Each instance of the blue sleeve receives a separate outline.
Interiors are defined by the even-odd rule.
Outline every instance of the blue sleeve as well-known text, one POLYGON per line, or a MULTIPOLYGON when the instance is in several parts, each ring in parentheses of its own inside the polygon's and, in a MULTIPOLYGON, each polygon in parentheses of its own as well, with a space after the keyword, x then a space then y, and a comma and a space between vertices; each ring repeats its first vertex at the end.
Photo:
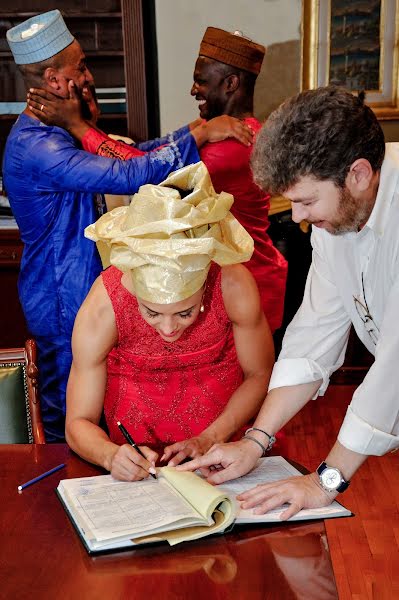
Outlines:
POLYGON ((187 165, 200 161, 195 141, 191 134, 187 134, 171 144, 153 152, 124 161, 94 155, 76 147, 75 143, 66 133, 53 131, 52 135, 41 136, 34 145, 27 164, 35 175, 38 189, 42 191, 70 191, 100 193, 131 194, 136 193, 140 186, 149 183, 156 184, 161 182, 173 171, 187 165))
POLYGON ((163 145, 168 144, 175 142, 180 138, 184 136, 189 133, 189 128, 187 124, 179 129, 173 132, 171 132, 162 137, 156 138, 153 140, 146 141, 135 145, 135 147, 143 151, 148 152, 153 150, 163 145))

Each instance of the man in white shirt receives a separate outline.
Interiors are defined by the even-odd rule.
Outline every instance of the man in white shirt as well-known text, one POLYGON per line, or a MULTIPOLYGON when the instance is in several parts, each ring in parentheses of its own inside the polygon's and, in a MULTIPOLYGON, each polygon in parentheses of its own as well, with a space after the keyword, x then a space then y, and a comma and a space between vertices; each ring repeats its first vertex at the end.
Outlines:
POLYGON ((307 220, 314 225, 312 235, 313 256, 302 304, 286 332, 281 353, 273 371, 266 400, 254 425, 239 442, 213 446, 207 454, 179 468, 192 470, 201 467, 212 483, 220 483, 248 472, 273 443, 275 433, 311 399, 324 394, 331 375, 343 362, 351 324, 375 360, 363 382, 354 393, 336 442, 327 457, 320 456, 321 464, 314 473, 273 484, 264 484, 239 497, 245 507, 263 513, 286 502, 290 504, 282 516, 287 519, 303 508, 314 508, 326 505, 348 487, 350 479, 369 455, 381 455, 399 447, 399 404, 398 399, 399 331, 398 318, 399 296, 399 144, 385 144, 382 130, 373 112, 364 103, 364 95, 354 96, 343 89, 329 86, 304 92, 288 100, 271 115, 258 136, 252 162, 255 180, 262 188, 291 199, 293 221, 307 220))

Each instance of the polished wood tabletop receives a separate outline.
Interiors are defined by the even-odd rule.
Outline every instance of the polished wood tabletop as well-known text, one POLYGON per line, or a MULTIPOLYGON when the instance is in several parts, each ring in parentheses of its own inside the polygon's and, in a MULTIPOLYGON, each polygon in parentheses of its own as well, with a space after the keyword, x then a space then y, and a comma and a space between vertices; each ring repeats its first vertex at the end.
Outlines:
POLYGON ((31 598, 88 600, 101 598, 114 599, 203 599, 211 600, 236 599, 288 599, 327 600, 338 597, 334 579, 323 521, 296 524, 236 526, 230 533, 183 544, 172 548, 164 544, 105 555, 89 556, 69 520, 55 492, 60 479, 100 474, 101 470, 81 460, 63 444, 47 445, 0 445, 0 598, 9 600, 31 598), (16 489, 19 485, 63 462, 66 467, 20 492, 16 489))

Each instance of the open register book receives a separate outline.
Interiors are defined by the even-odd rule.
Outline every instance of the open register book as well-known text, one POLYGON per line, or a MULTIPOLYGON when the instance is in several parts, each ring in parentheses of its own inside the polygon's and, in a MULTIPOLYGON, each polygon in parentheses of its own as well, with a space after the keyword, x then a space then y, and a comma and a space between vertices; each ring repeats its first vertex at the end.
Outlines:
MULTIPOLYGON (((196 474, 179 472, 172 468, 164 467, 158 470, 158 478, 135 482, 120 482, 107 475, 61 480, 56 492, 89 553, 103 552, 132 547, 139 544, 166 541, 171 545, 226 531, 235 523, 279 522, 283 507, 262 515, 254 515, 252 511, 240 509, 235 500, 237 494, 258 484, 286 478, 300 473, 282 457, 269 457, 260 460, 256 468, 246 476, 218 486, 212 486, 196 474)), ((329 506, 320 509, 302 510, 290 520, 308 520, 352 515, 349 511, 336 501, 329 506)))
POLYGON ((162 541, 167 541, 171 545, 224 531, 233 523, 235 515, 234 501, 222 490, 209 484, 194 473, 181 473, 172 468, 164 467, 158 470, 158 479, 149 478, 143 481, 133 482, 120 482, 108 475, 61 480, 57 489, 57 493, 88 552, 92 553, 134 546, 138 544, 162 541))

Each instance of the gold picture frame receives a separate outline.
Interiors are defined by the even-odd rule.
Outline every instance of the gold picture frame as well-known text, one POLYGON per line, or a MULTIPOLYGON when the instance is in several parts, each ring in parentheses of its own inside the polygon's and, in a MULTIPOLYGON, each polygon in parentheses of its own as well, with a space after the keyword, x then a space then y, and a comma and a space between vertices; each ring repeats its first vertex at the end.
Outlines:
MULTIPOLYGON (((374 47, 370 49, 372 45, 368 33, 361 36, 357 31, 350 48, 351 33, 346 29, 346 39, 343 43, 342 49, 338 48, 336 40, 340 35, 343 40, 343 27, 341 23, 337 29, 336 20, 331 17, 332 0, 302 0, 302 32, 301 89, 306 90, 334 83, 355 91, 357 81, 373 80, 374 84, 371 89, 365 88, 367 104, 372 108, 379 120, 399 119, 398 67, 399 61, 399 0, 368 0, 345 3, 338 1, 334 8, 334 17, 341 10, 340 18, 344 19, 343 14, 348 12, 348 23, 357 18, 356 11, 358 7, 371 11, 379 10, 379 26, 375 33, 374 47), (360 47, 362 42, 366 42, 368 52, 371 57, 370 61, 360 57, 360 47), (348 55, 350 62, 349 67, 358 74, 354 77, 348 77, 348 55), (341 77, 331 78, 331 74, 336 75, 338 71, 341 77), (339 72, 339 61, 344 64, 339 72), (331 42, 334 38, 335 48, 331 42), (363 76, 358 76, 362 70, 363 76), (374 73, 374 79, 369 75, 374 73)), ((361 85, 358 89, 364 89, 361 85)))

